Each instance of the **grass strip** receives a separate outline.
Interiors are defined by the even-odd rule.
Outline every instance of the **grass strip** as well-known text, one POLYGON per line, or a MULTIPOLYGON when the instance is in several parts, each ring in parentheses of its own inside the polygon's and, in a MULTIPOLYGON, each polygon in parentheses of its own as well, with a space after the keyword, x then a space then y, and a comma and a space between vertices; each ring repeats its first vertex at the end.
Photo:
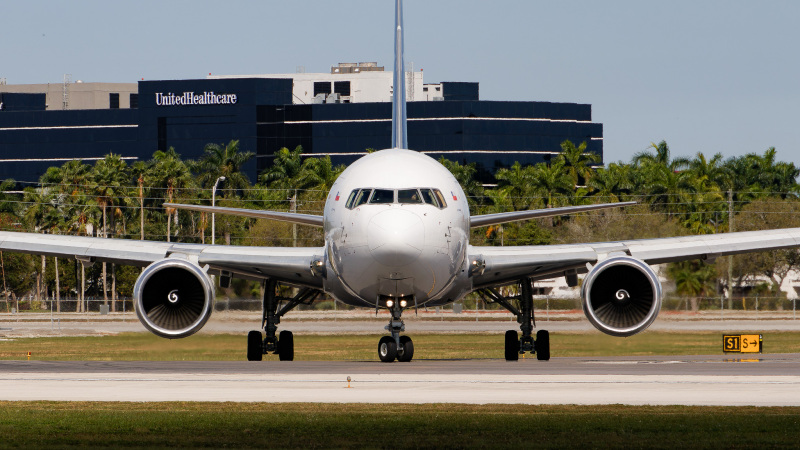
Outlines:
POLYGON ((573 406, 422 404, 357 404, 171 403, 4 402, 0 402, 0 434, 3 447, 67 448, 72 446, 145 448, 191 447, 274 448, 497 448, 531 446, 538 448, 611 447, 621 448, 796 448, 800 432, 800 407, 731 407, 573 406))
MULTIPOLYGON (((126 333, 117 335, 93 337, 58 337, 24 338, 0 342, 0 360, 25 360, 29 351, 33 360, 144 360, 177 361, 183 360, 208 361, 244 360, 246 356, 246 336, 226 334, 200 334, 180 340, 166 340, 148 333, 126 333)), ((722 333, 680 333, 647 332, 627 338, 616 338, 599 333, 579 334, 551 333, 551 353, 553 357, 576 356, 625 356, 722 354, 722 333)), ((492 334, 413 334, 416 359, 503 358, 503 336, 492 334)), ((378 335, 295 335, 295 360, 374 360, 377 356, 378 335)), ((764 333, 764 353, 800 353, 800 333, 792 332, 764 333)))

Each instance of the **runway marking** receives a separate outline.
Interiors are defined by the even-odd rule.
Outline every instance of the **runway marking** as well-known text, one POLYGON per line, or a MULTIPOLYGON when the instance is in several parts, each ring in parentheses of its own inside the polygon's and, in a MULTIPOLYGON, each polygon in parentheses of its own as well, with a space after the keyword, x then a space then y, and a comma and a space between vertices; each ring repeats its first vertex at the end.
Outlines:
POLYGON ((785 363, 789 362, 793 363, 797 360, 785 359, 769 359, 747 358, 739 358, 735 359, 707 360, 673 360, 661 361, 655 360, 633 361, 619 360, 621 361, 610 361, 592 360, 579 362, 579 364, 613 365, 632 365, 655 364, 690 364, 697 363, 701 364, 716 363, 785 363))
POLYGON ((586 361, 580 363, 584 364, 588 364, 611 365, 628 365, 651 364, 685 364, 689 361, 586 361))
MULTIPOLYGON (((796 380, 775 380, 757 381, 747 377, 740 377, 748 379, 742 381, 730 380, 711 381, 707 380, 612 380, 488 380, 416 380, 412 379, 398 380, 360 380, 353 378, 351 383, 372 384, 482 384, 549 384, 553 385, 570 384, 598 384, 615 385, 620 384, 639 385, 654 384, 677 385, 685 384, 690 385, 704 384, 715 385, 795 385, 800 384, 800 377, 796 380)), ((24 378, 0 377, 0 381, 22 381, 97 382, 152 382, 175 383, 230 383, 253 382, 291 383, 347 383, 346 379, 338 380, 313 379, 255 378, 229 379, 155 378, 24 378)))

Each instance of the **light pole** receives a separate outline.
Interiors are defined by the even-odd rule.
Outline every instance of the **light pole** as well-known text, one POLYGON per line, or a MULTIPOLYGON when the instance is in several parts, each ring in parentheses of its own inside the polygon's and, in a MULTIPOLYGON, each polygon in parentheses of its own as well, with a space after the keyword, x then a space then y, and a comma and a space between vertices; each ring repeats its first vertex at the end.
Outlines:
MULTIPOLYGON (((226 178, 225 176, 220 176, 216 180, 212 190, 212 207, 216 206, 215 205, 215 196, 218 184, 221 181, 225 182, 226 178)), ((211 241, 212 239, 211 245, 215 245, 215 215, 212 211, 212 236, 211 241)))

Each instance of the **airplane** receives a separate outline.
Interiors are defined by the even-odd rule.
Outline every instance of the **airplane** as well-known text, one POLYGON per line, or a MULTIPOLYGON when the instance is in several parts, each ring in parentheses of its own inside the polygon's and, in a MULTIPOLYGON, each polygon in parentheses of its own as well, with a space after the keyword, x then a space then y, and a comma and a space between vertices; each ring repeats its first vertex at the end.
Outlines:
POLYGON ((549 332, 539 329, 534 336, 533 282, 564 276, 569 286, 578 286, 578 275, 585 274, 580 291, 583 310, 590 323, 604 334, 629 337, 646 329, 657 317, 662 303, 662 287, 651 265, 691 259, 711 260, 719 256, 800 246, 800 228, 639 240, 560 245, 494 247, 469 245, 470 228, 630 205, 636 202, 587 205, 471 216, 464 191, 450 172, 436 160, 407 148, 402 0, 395 0, 395 42, 392 147, 362 156, 339 176, 327 197, 322 215, 165 203, 165 207, 282 221, 323 228, 324 246, 293 248, 191 244, 8 232, 0 232, 0 251, 21 252, 76 259, 84 264, 101 261, 145 267, 134 286, 135 310, 142 325, 154 334, 169 339, 188 337, 202 328, 211 316, 215 290, 211 275, 218 276, 221 287, 228 287, 232 277, 261 281, 265 288, 261 329, 247 333, 247 360, 260 362, 266 354, 277 354, 280 361, 294 360, 294 336, 289 330, 278 331, 281 317, 300 304, 310 304, 322 294, 347 304, 390 311, 386 334, 378 342, 378 357, 383 362, 409 362, 414 356, 413 340, 404 333, 403 311, 452 303, 473 292, 515 314, 520 329, 505 332, 505 360, 514 361, 526 352, 535 354, 538 360, 550 360, 549 332), (281 297, 280 285, 298 288, 292 297, 281 297), (516 286, 517 296, 503 295, 502 286, 516 286))

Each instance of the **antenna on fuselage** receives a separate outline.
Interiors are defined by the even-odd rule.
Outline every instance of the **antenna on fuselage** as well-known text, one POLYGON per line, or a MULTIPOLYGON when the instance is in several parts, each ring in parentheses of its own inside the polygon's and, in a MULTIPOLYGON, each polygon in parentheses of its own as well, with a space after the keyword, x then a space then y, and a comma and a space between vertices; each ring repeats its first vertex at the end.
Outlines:
POLYGON ((403 42, 404 42, 403 27, 403 23, 402 0, 395 0, 395 45, 393 87, 392 114, 392 148, 408 149, 407 134, 406 91, 406 81, 404 67, 403 42))

